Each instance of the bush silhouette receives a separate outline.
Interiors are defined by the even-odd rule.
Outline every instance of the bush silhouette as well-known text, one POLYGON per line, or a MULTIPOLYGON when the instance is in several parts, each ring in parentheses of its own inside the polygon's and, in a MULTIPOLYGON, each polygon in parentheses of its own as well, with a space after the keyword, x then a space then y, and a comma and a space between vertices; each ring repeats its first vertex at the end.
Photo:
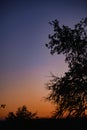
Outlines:
POLYGON ((36 118, 37 113, 33 113, 26 109, 28 108, 24 105, 23 106, 18 108, 15 115, 13 112, 9 112, 8 117, 7 115, 6 120, 27 120, 36 118))

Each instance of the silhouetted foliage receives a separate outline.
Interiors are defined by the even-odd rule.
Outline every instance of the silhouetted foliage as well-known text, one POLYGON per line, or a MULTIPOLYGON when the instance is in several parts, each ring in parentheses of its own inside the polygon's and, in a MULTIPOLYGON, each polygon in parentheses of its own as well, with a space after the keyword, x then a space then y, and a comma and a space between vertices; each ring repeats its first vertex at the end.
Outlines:
POLYGON ((63 77, 58 77, 54 75, 52 75, 52 79, 47 85, 47 89, 50 90, 50 93, 46 99, 55 103, 57 107, 55 112, 54 117, 58 118, 62 118, 66 112, 66 114, 67 117, 82 117, 86 116, 85 110, 86 112, 87 108, 87 18, 83 19, 79 22, 79 23, 74 26, 74 29, 69 28, 69 27, 64 25, 62 26, 59 25, 59 21, 57 20, 55 20, 49 23, 53 26, 54 30, 54 34, 53 35, 49 35, 50 42, 45 46, 49 49, 50 49, 50 53, 53 54, 55 53, 60 54, 64 54, 65 56, 65 62, 69 63, 68 64, 68 67, 69 69, 67 73, 66 71, 63 77))
POLYGON ((9 112, 8 117, 7 115, 6 120, 27 120, 36 118, 37 113, 33 113, 26 109, 28 108, 24 105, 23 106, 18 108, 15 115, 13 112, 9 112))
POLYGON ((15 120, 16 119, 16 115, 12 112, 9 112, 7 118, 6 116, 6 120, 15 120))
POLYGON ((6 106, 6 104, 2 104, 1 103, 0 108, 5 108, 6 106))

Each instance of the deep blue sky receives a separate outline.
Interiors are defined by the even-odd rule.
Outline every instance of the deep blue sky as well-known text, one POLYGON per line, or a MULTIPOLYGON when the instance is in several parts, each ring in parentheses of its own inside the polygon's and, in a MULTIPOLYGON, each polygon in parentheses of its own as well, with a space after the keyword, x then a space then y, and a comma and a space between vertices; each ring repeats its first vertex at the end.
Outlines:
POLYGON ((50 31, 49 32, 50 27, 48 24, 48 22, 57 18, 62 24, 66 24, 71 26, 79 21, 81 18, 86 16, 86 4, 85 0, 9 0, 1 0, 1 18, 0 22, 1 38, 1 48, 0 46, 1 58, 2 70, 17 69, 22 69, 26 66, 30 66, 30 67, 34 65, 36 66, 42 64, 44 64, 44 59, 45 61, 46 63, 46 55, 47 51, 44 45, 48 41, 47 37, 50 31), (43 59, 41 62, 42 57, 43 59))
POLYGON ((0 51, 2 56, 1 58, 2 68, 3 70, 8 69, 18 69, 27 66, 39 65, 39 62, 43 64, 43 60, 47 61, 46 60, 45 54, 47 51, 44 45, 48 40, 47 39, 47 35, 48 37, 50 27, 48 24, 48 22, 57 18, 62 24, 72 25, 80 20, 81 18, 86 16, 86 5, 85 0, 9 0, 0 0, 2 1, 1 6, 1 18, 0 22, 1 38, 1 49, 0 51), (44 59, 41 61, 42 57, 44 59))
MULTIPOLYGON (((83 18, 87 16, 87 4, 86 0, 1 0, 0 3, 0 83, 1 95, 0 102, 8 102, 8 104, 10 104, 10 100, 11 99, 7 100, 7 93, 8 92, 10 87, 10 91, 12 94, 14 90, 16 96, 17 92, 18 91, 22 91, 21 88, 18 83, 19 82, 24 85, 24 89, 22 85, 23 92, 25 89, 30 92, 31 94, 32 93, 31 98, 32 96, 34 100, 35 93, 34 95, 34 92, 38 93, 36 95, 40 95, 37 100, 37 103, 39 99, 40 101, 41 96, 45 95, 45 91, 43 89, 44 85, 46 81, 46 76, 48 76, 50 72, 61 74, 65 71, 67 70, 67 66, 64 63, 64 57, 62 56, 51 56, 48 49, 45 47, 45 43, 49 41, 48 38, 48 33, 52 33, 52 29, 48 23, 50 21, 57 19, 59 20, 61 24, 64 24, 73 27, 73 25, 77 23, 83 18), (32 79, 37 84, 35 84, 31 83, 32 79), (30 85, 32 84, 32 92, 31 92, 31 88, 30 85), (39 92, 40 91, 42 95, 38 94, 39 92)), ((14 99, 15 101, 19 99, 14 99)), ((21 101, 21 97, 20 95, 20 99, 21 101)))

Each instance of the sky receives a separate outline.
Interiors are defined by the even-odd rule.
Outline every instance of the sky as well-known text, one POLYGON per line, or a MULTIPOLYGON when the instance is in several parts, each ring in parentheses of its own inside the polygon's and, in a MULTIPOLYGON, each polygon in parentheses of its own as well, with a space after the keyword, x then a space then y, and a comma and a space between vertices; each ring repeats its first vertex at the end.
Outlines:
POLYGON ((64 61, 64 56, 62 55, 51 55, 49 50, 45 47, 45 43, 49 43, 48 34, 54 33, 53 32, 53 28, 47 23, 56 19, 62 24, 72 27, 77 23, 83 18, 87 17, 87 4, 86 0, 0 0, 0 104, 6 104, 6 108, 4 109, 0 109, 0 118, 4 117, 11 111, 16 112, 17 108, 21 106, 26 105, 29 110, 33 112, 37 112, 38 116, 43 117, 49 117, 54 109, 54 104, 49 103, 44 101, 44 97, 46 97, 47 96, 49 92, 46 88, 46 83, 49 82, 50 78, 50 73, 52 73, 59 76, 63 75, 68 69, 67 65, 64 61))

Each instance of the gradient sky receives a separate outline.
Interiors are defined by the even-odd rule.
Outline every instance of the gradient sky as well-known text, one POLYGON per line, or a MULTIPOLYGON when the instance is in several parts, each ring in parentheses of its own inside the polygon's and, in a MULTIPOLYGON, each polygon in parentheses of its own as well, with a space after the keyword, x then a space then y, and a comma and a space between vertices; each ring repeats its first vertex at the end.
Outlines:
POLYGON ((49 92, 45 87, 50 78, 50 72, 59 76, 64 74, 65 71, 67 71, 67 64, 65 64, 64 60, 64 56, 50 55, 49 50, 45 47, 45 43, 48 43, 49 39, 48 38, 48 34, 52 33, 52 27, 47 23, 50 21, 57 19, 59 20, 61 24, 64 24, 73 27, 73 25, 77 23, 83 18, 87 16, 87 5, 86 0, 0 0, 0 104, 6 103, 5 104, 7 105, 5 109, 0 109, 0 116, 6 116, 6 114, 10 111, 16 111, 18 107, 23 106, 21 105, 26 105, 30 111, 34 112, 38 111, 38 116, 50 116, 52 111, 54 110, 54 105, 52 105, 48 102, 44 102, 43 97, 46 97, 49 92))

